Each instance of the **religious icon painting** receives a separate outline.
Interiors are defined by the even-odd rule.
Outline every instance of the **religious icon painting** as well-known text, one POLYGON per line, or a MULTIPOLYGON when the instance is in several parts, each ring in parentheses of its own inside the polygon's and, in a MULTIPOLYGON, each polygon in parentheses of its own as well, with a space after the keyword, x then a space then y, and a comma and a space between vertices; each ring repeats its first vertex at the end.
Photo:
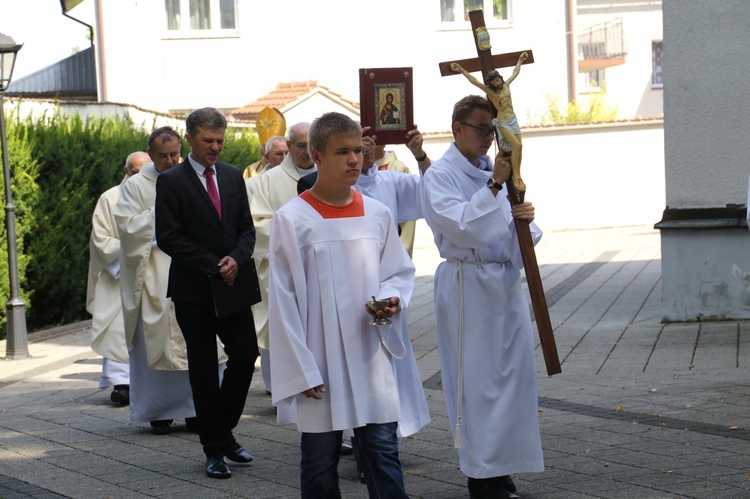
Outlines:
POLYGON ((413 128, 412 68, 366 68, 360 70, 360 109, 362 126, 371 128, 365 135, 370 135, 379 144, 398 144, 407 142, 406 133, 413 128))

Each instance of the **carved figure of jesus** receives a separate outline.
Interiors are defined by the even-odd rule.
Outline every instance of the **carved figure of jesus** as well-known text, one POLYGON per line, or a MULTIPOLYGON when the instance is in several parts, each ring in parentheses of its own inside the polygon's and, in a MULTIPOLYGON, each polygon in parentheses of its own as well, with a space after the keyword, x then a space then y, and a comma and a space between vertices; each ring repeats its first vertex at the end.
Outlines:
POLYGON ((506 82, 496 69, 492 71, 486 76, 486 84, 482 83, 464 69, 457 63, 453 63, 449 66, 453 71, 462 73, 470 83, 481 89, 486 95, 488 100, 496 107, 497 114, 493 121, 497 134, 498 147, 511 154, 512 175, 511 179, 516 190, 521 194, 527 189, 520 175, 520 170, 522 155, 522 146, 521 131, 513 108, 510 90, 510 85, 519 74, 522 63, 528 58, 528 52, 523 52, 519 57, 510 78, 506 82))

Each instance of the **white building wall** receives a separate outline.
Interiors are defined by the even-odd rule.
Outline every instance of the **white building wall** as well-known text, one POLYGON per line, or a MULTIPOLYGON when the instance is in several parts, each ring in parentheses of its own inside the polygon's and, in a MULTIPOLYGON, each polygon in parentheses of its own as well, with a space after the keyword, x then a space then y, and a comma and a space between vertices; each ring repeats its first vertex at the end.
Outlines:
MULTIPOLYGON (((524 132, 524 156, 521 175, 528 187, 526 199, 535 205, 537 222, 544 231, 643 225, 651 225, 660 220, 664 206, 664 133, 662 120, 655 120, 650 122, 532 129, 524 132), (637 155, 627 153, 637 148, 637 155)), ((425 137, 424 149, 433 161, 442 156, 452 140, 450 134, 425 137)), ((405 146, 391 147, 400 159, 410 167, 413 173, 417 173, 416 163, 405 146)))
POLYGON ((662 0, 642 0, 635 2, 631 0, 577 0, 576 32, 588 27, 612 21, 618 18, 622 19, 626 51, 625 64, 605 69, 605 75, 607 100, 618 107, 621 119, 650 118, 663 116, 663 89, 652 87, 652 41, 661 41, 663 36, 662 19, 662 0))
POLYGON ((282 110, 284 114, 284 118, 288 126, 301 122, 311 122, 317 117, 326 112, 336 111, 346 115, 359 122, 359 112, 355 109, 349 109, 342 107, 339 101, 335 101, 329 96, 321 92, 317 92, 299 99, 282 110))
MULTIPOLYGON (((479 92, 459 75, 444 78, 439 75, 438 62, 475 57, 476 53, 469 25, 457 30, 446 30, 440 20, 440 0, 384 1, 374 3, 340 0, 270 2, 238 0, 238 35, 218 38, 177 38, 166 29, 163 1, 118 0, 103 3, 106 74, 109 101, 131 103, 161 111, 209 106, 225 109, 238 108, 272 91, 278 82, 315 80, 354 101, 359 101, 358 68, 413 66, 415 119, 423 131, 444 131, 449 129, 452 106, 463 95, 479 92)), ((490 29, 494 53, 532 49, 537 63, 524 67, 513 88, 514 104, 522 125, 526 124, 525 117, 545 108, 544 94, 567 95, 565 19, 564 2, 550 2, 544 9, 534 2, 513 0, 513 19, 510 27, 490 29)), ((502 72, 509 77, 511 67, 502 72)))

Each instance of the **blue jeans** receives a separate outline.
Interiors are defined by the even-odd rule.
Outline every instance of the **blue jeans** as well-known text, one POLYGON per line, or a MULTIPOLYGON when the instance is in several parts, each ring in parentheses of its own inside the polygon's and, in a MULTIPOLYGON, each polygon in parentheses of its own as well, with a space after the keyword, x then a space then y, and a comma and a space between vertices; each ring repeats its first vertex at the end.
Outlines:
MULTIPOLYGON (((397 422, 381 424, 370 424, 353 430, 363 453, 369 498, 388 499, 407 498, 403 478, 403 474, 398 456, 397 422)), ((301 499, 341 499, 337 468, 340 456, 342 437, 341 430, 323 433, 302 433, 301 442, 301 499)))

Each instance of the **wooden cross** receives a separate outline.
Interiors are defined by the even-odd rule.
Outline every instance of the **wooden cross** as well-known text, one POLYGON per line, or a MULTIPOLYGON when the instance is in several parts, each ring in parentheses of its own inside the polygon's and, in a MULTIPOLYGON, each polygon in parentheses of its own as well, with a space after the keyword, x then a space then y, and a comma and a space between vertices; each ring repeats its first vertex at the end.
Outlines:
MULTIPOLYGON (((537 262, 530 230, 530 222, 522 220, 514 219, 515 226, 523 261, 534 314, 547 371, 550 376, 561 372, 557 349, 549 317, 549 313, 537 262)), ((489 72, 498 67, 509 67, 515 65, 523 51, 496 55, 492 55, 489 46, 489 35, 486 29, 482 9, 469 12, 478 57, 456 61, 441 62, 439 65, 442 76, 461 75, 450 68, 452 63, 458 63, 468 72, 482 71, 483 81, 489 72)), ((523 197, 517 197, 511 177, 506 183, 512 204, 522 203, 523 197)), ((528 58, 522 64, 533 63, 533 55, 531 50, 527 50, 528 58)), ((493 117, 497 115, 497 111, 489 101, 490 111, 493 117)))

